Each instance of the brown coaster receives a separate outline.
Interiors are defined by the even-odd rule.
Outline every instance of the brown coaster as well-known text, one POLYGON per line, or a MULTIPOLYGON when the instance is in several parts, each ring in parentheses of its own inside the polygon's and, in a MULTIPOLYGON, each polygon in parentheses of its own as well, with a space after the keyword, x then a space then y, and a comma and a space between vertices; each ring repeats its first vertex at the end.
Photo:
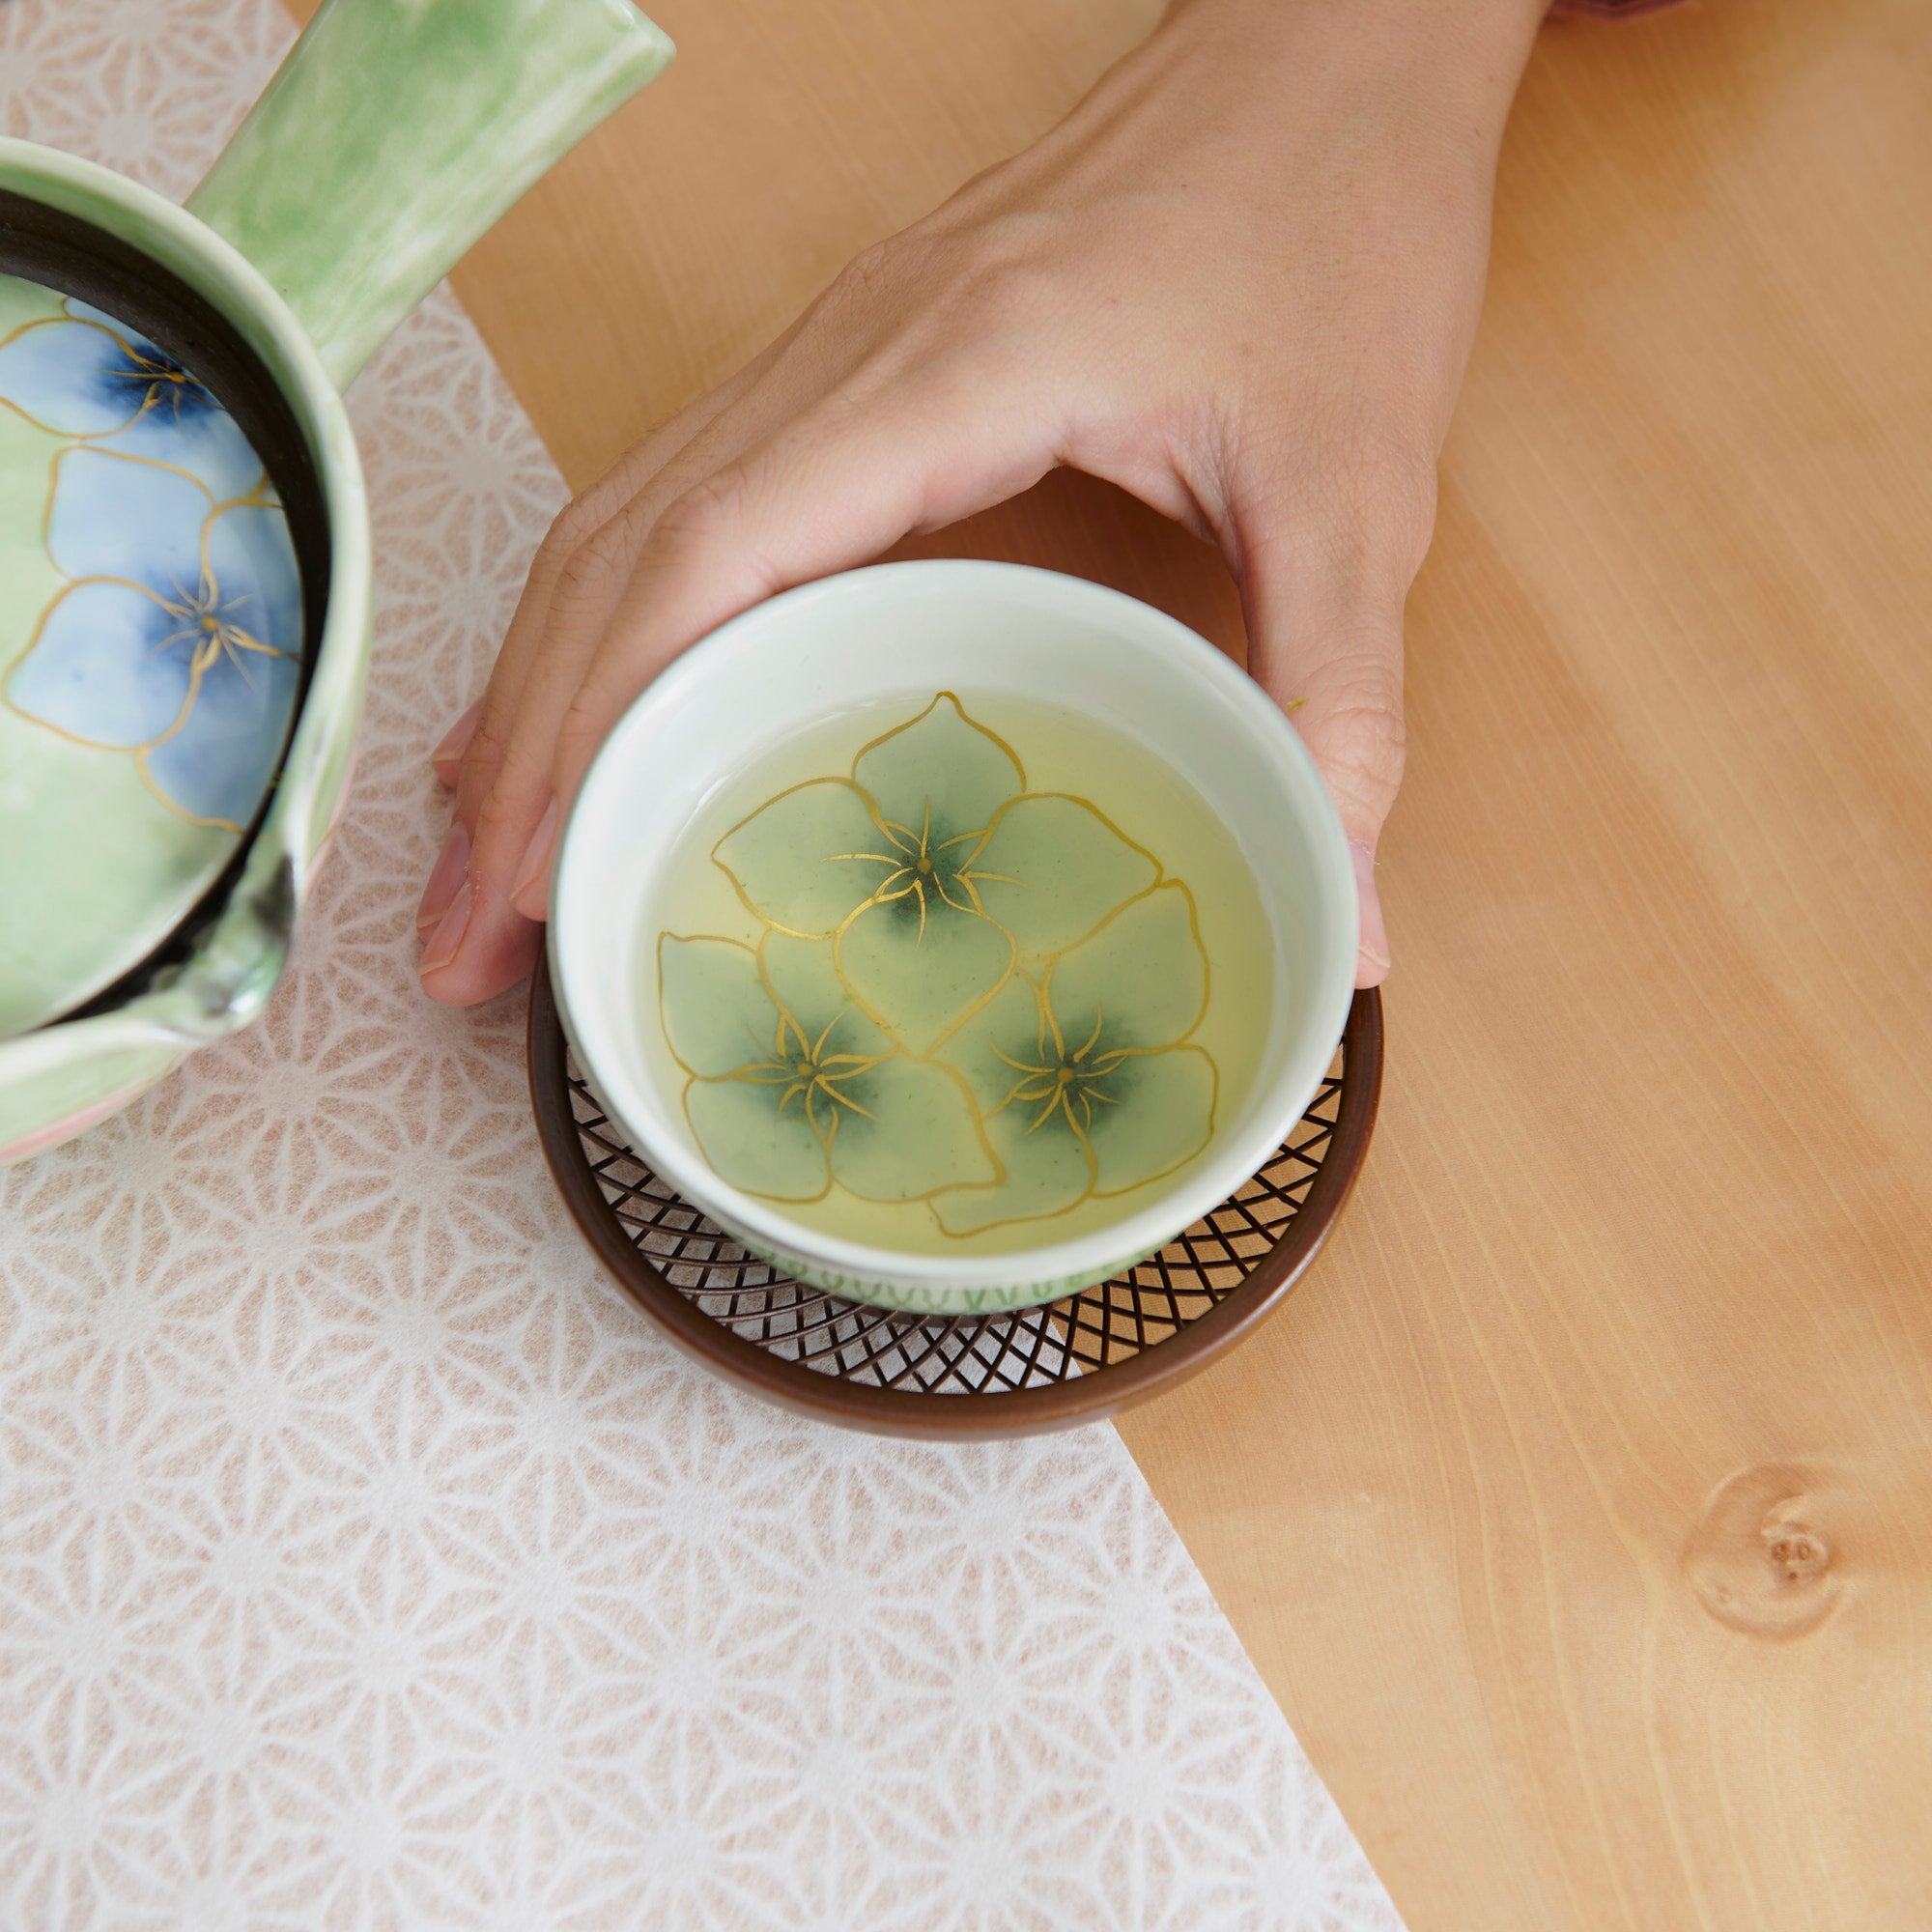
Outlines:
POLYGON ((1357 993, 1335 1063, 1293 1132, 1260 1173, 1154 1257, 1108 1282, 1037 1307, 982 1316, 932 1318, 857 1304, 800 1283, 754 1257, 672 1191, 630 1149, 577 1073, 561 1031, 545 962, 532 978, 527 1059, 535 1116, 549 1165, 579 1225, 625 1292, 687 1351, 739 1385, 804 1415, 880 1433, 944 1440, 1035 1434, 1096 1419, 1174 1386, 1242 1338, 1287 1298, 1339 1216, 1367 1153, 1379 1097, 1383 1040, 1379 993, 1357 993))

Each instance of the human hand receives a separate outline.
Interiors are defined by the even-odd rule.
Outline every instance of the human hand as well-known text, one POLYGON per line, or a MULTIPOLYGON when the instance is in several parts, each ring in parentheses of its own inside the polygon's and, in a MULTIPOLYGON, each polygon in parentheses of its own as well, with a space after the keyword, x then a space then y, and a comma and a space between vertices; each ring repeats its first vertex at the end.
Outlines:
POLYGON ((930 216, 859 257, 788 331, 736 376, 656 429, 559 517, 540 551, 484 696, 434 754, 457 789, 450 836, 422 897, 423 984, 437 999, 464 1005, 500 993, 534 962, 560 817, 607 730, 661 668, 719 623, 779 589, 867 560, 907 533, 937 528, 1007 498, 1064 463, 1111 481, 1218 544, 1242 591, 1252 673, 1291 714, 1333 791, 1355 861, 1362 904, 1358 984, 1377 984, 1390 964, 1373 857, 1402 774, 1402 609, 1434 526, 1435 469, 1481 303, 1496 146, 1543 0, 1187 0, 1038 145, 975 180, 930 216))

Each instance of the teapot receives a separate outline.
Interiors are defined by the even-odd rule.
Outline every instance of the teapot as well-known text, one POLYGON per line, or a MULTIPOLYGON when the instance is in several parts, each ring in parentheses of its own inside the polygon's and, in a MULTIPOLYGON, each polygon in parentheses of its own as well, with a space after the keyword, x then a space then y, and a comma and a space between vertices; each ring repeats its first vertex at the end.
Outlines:
POLYGON ((363 481, 341 392, 388 334, 518 195, 672 59, 670 41, 627 0, 326 0, 185 209, 98 165, 19 140, 0 139, 0 1165, 48 1147, 120 1109, 193 1051, 249 1023, 273 994, 347 787, 372 646, 370 539, 363 481))

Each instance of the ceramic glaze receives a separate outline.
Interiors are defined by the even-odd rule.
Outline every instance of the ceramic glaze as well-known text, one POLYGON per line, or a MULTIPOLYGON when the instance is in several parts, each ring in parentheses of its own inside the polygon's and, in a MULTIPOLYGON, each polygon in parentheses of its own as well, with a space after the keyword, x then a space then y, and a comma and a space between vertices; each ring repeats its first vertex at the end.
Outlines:
POLYGON ((1267 919, 1236 844, 1197 793, 1144 749, 1057 707, 940 693, 923 707, 831 720, 762 762, 755 798, 729 786, 684 837, 650 919, 660 1077, 672 1082, 694 1141, 720 1179, 839 1237, 913 1252, 1003 1251, 1110 1226, 1209 1148, 1221 1105, 1238 1110, 1268 1018, 1273 958, 1267 919))
POLYGON ((0 1035, 35 1024, 112 980, 149 946, 158 882, 164 904, 212 882, 259 810, 287 739, 300 679, 301 586, 286 518, 261 461, 223 406, 178 360, 111 315, 17 278, 0 278, 0 497, 10 529, 0 580, 0 904, 58 910, 58 919, 14 919, 0 942, 0 1035), (62 890, 74 879, 88 882, 81 899, 62 890))
POLYGON ((1290 723, 1237 665, 1165 613, 1086 581, 1013 565, 948 558, 875 565, 779 594, 725 623, 661 671, 593 757, 559 838, 547 946, 559 1020, 583 1076, 624 1139, 667 1186, 749 1250, 852 1298, 933 1314, 1024 1306, 1103 1279, 1221 1207, 1276 1150, 1328 1069, 1351 1001, 1358 916, 1348 846, 1324 781, 1290 723), (701 969, 674 985, 660 952, 701 969))
POLYGON ((665 69, 674 54, 670 41, 628 0, 325 0, 302 37, 298 55, 285 62, 189 202, 190 211, 236 244, 290 301, 334 380, 343 384, 491 224, 583 135, 665 69))
POLYGON ((671 59, 671 43, 627 0, 326 0, 185 210, 103 168, 0 136, 0 1163, 33 1153, 125 1103, 193 1050, 250 1022, 273 994, 347 782, 371 650, 368 528, 359 465, 339 392, 390 329, 525 188, 671 59), (249 386, 231 397, 275 457, 313 609, 302 612, 274 501, 213 395, 146 338, 33 284, 41 279, 101 300, 118 288, 138 315, 187 313, 249 386))

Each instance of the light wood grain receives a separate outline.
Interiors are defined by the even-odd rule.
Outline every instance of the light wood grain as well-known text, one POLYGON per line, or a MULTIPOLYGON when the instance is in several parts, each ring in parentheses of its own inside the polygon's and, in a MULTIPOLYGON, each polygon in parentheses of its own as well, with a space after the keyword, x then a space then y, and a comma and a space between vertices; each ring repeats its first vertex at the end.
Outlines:
MULTIPOLYGON (((1043 133, 1159 17, 1163 0, 1002 0, 961 9, 910 0, 671 0, 651 10, 680 46, 674 67, 506 217, 457 271, 454 283, 568 479, 583 487, 652 424, 714 385, 778 334, 859 249, 917 219, 971 176, 1043 133)), ((1049 565, 1113 582, 1168 610, 1238 653, 1243 636, 1234 586, 1209 552, 1133 499, 1071 472, 1051 477, 1027 498, 893 554, 994 555, 1049 565)))
MULTIPOLYGON (((1326 1257, 1285 1314, 1233 1360, 1124 1424, 1124 1435, 1413 1928, 1421 1929, 1932 1926, 1932 11, 1917 0, 1713 0, 1638 25, 1549 29, 1538 50, 1506 153, 1491 302, 1444 471, 1439 537, 1411 605, 1411 775, 1384 854, 1395 956, 1385 1112, 1362 1191, 1326 1257)), ((458 275, 459 289, 573 482, 755 350, 849 256, 1050 122, 1152 16, 1151 0, 668 0, 679 67, 508 217, 458 275)), ((1053 561, 1145 594, 1238 648, 1238 611, 1210 554, 1106 489, 1065 477, 925 547, 1053 561)))
POLYGON ((1296 1306, 1239 1359, 1125 1428, 1126 1437, 1414 1926, 1922 1927, 1932 1923, 1932 15, 1919 4, 1716 5, 1619 30, 1546 32, 1512 128, 1485 328, 1447 457, 1437 545, 1411 603, 1411 778, 1386 853, 1395 947, 1386 1111, 1357 1207, 1296 1306), (1780 1496, 1832 1555, 1817 1581, 1778 1584, 1761 1524, 1780 1496), (1752 1634, 1707 1609, 1697 1580, 1727 1582, 1752 1634), (1720 1484, 1748 1478, 1685 1555, 1720 1484))

